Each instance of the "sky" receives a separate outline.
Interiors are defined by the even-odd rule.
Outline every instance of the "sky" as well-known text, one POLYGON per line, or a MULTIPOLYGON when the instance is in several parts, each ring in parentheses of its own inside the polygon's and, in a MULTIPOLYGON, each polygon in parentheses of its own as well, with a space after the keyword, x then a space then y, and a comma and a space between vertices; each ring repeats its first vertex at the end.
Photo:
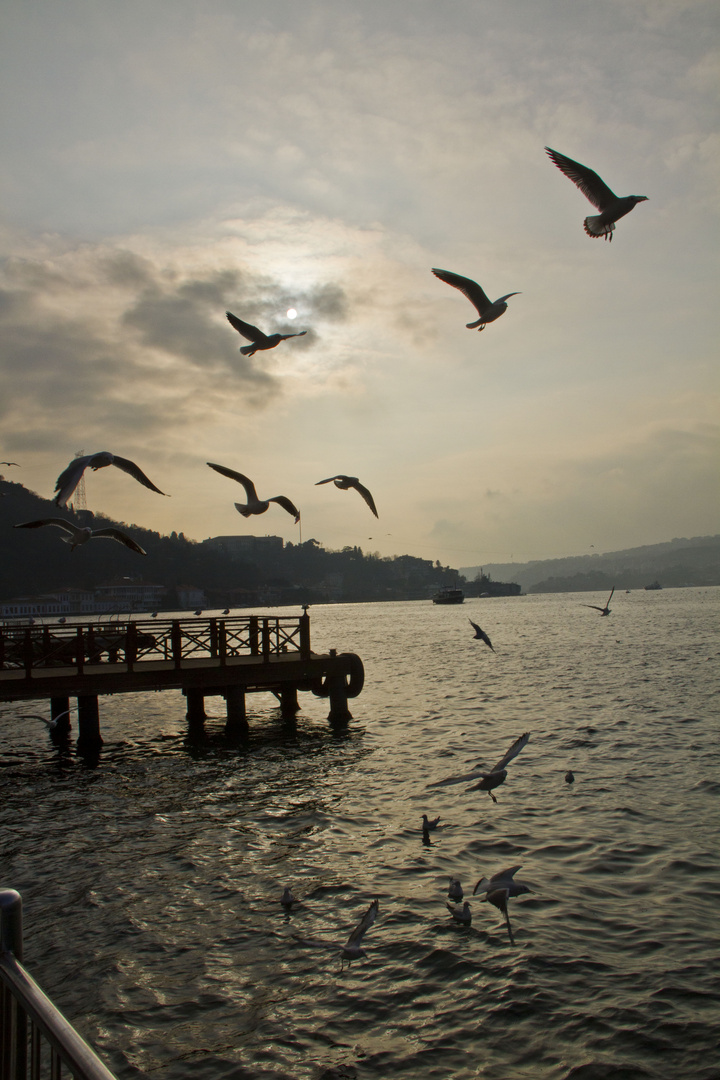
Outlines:
POLYGON ((6 0, 0 32, 0 458, 20 463, 1 472, 47 498, 74 453, 107 450, 133 460, 169 498, 162 498, 114 467, 86 474, 86 506, 118 520, 194 539, 247 533, 433 559, 456 567, 600 552, 720 531, 717 345, 720 11, 710 0, 173 0, 6 0), (612 244, 585 236, 582 221, 594 208, 543 152, 545 145, 589 166, 617 193, 649 196, 618 223, 612 244), (476 279, 492 299, 513 291, 506 313, 480 333, 464 326, 477 316, 463 295, 432 276, 434 266, 476 279), (206 467, 211 460, 253 478, 260 497, 287 494, 302 512, 299 526, 279 505, 247 521, 236 513, 243 487, 206 467), (307 334, 243 358, 226 309, 269 332, 307 334), (356 492, 315 483, 338 473, 358 476, 376 498, 378 521, 356 492))

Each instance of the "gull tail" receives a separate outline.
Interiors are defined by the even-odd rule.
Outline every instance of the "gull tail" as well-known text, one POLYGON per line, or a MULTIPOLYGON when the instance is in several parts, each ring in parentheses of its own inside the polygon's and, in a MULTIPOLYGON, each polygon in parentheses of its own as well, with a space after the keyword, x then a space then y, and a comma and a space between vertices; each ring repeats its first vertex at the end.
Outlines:
POLYGON ((240 348, 239 351, 242 355, 249 356, 253 355, 256 349, 256 345, 249 345, 240 348))
POLYGON ((587 217, 584 221, 584 227, 587 235, 594 238, 598 238, 604 236, 606 240, 612 240, 612 233, 616 227, 614 223, 604 223, 601 215, 587 217))

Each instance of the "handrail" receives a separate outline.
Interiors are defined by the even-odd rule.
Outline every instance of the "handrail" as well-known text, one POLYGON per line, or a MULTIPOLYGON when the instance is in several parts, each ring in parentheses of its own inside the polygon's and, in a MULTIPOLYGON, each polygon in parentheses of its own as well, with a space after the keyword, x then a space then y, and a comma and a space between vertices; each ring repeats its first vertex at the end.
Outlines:
POLYGON ((28 1017, 31 1022, 30 1040, 32 1076, 39 1076, 40 1052, 39 1035, 44 1036, 51 1049, 50 1070, 53 1076, 60 1076, 58 1065, 60 1061, 77 1080, 117 1080, 114 1076, 24 968, 17 955, 22 955, 22 899, 15 890, 1 890, 0 895, 0 987, 3 998, 11 995, 12 1003, 4 1002, 0 1014, 0 1040, 3 1050, 0 1070, 1 1080, 24 1080, 27 1075, 28 1017))

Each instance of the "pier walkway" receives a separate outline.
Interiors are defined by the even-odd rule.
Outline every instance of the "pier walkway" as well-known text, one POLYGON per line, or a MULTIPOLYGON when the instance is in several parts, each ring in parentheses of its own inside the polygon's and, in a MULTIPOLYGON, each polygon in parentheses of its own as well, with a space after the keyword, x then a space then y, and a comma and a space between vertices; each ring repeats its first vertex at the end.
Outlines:
POLYGON ((244 616, 141 619, 124 621, 53 623, 41 626, 18 623, 0 628, 0 702, 48 701, 59 733, 69 731, 69 720, 63 716, 71 697, 77 698, 79 734, 78 749, 92 751, 102 746, 99 723, 98 696, 113 694, 180 689, 187 699, 187 718, 190 735, 202 736, 205 717, 204 697, 222 695, 226 702, 228 733, 242 734, 247 728, 245 694, 270 690, 278 697, 283 716, 291 719, 298 710, 297 691, 307 691, 330 700, 329 722, 343 726, 351 717, 347 701, 361 692, 365 676, 361 660, 355 653, 313 654, 310 645, 310 620, 306 610, 299 616, 244 616))

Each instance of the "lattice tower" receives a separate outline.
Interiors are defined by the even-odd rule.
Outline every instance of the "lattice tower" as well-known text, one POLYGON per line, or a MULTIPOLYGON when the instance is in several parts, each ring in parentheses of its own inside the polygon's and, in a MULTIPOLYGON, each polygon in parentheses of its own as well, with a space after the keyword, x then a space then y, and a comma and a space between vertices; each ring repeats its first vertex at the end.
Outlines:
MULTIPOLYGON (((86 495, 84 475, 83 474, 73 494, 73 508, 76 510, 86 510, 86 495)), ((84 456, 84 449, 76 451, 75 456, 76 459, 84 456)))

